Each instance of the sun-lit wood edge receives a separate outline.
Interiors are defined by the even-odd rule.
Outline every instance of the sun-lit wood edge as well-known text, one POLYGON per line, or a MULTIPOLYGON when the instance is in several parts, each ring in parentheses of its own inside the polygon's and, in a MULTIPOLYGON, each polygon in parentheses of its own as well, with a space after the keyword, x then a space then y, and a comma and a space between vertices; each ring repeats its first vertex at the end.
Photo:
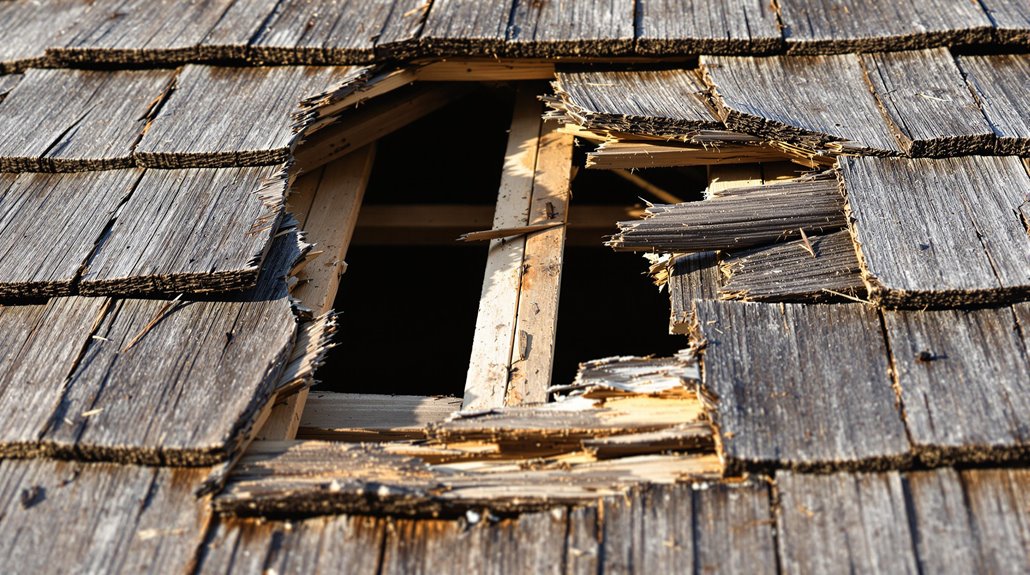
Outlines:
MULTIPOLYGON (((566 230, 564 225, 539 232, 527 237, 519 297, 518 314, 511 357, 511 375, 505 399, 505 405, 546 402, 552 372, 566 230)), ((558 131, 558 126, 552 122, 542 128, 538 150, 529 225, 568 220, 574 137, 558 131)))
POLYGON ((415 69, 415 75, 418 81, 474 81, 478 82, 499 81, 515 81, 550 80, 554 78, 555 66, 553 62, 541 61, 496 60, 450 59, 428 63, 415 69))
POLYGON ((621 169, 701 166, 727 164, 748 164, 758 162, 789 160, 790 156, 776 148, 754 145, 712 145, 708 146, 619 140, 603 142, 598 148, 587 154, 586 169, 621 169))
POLYGON ((610 172, 631 183, 641 190, 652 196, 660 202, 665 203, 680 203, 684 201, 666 190, 627 170, 621 169, 615 169, 610 172))
POLYGON ((379 139, 417 120, 459 98, 466 90, 454 85, 425 84, 411 89, 377 98, 364 105, 342 114, 339 120, 332 125, 302 139, 294 153, 294 167, 300 173, 307 173, 379 139))
POLYGON ((355 442, 376 441, 387 441, 424 438, 427 425, 443 422, 461 407, 461 399, 456 397, 432 396, 361 394, 325 392, 318 391, 309 395, 301 420, 297 438, 355 442))
POLYGON ((412 83, 416 80, 415 70, 411 68, 403 68, 383 73, 370 79, 356 88, 346 96, 334 102, 318 106, 315 113, 318 118, 304 128, 304 133, 309 136, 329 125, 336 120, 339 114, 366 101, 379 97, 412 83))
MULTIPOLYGON (((332 307, 345 266, 344 259, 352 237, 375 155, 375 144, 370 144, 326 166, 321 170, 298 178, 294 185, 294 192, 288 200, 288 208, 299 210, 294 215, 301 224, 307 242, 315 244, 315 250, 322 252, 298 273, 298 282, 291 295, 318 317, 327 313, 332 307)), ((306 387, 286 398, 275 406, 259 434, 261 439, 292 439, 297 434, 308 393, 306 387)))
MULTIPOLYGON (((456 240, 461 235, 470 231, 491 228, 495 207, 487 205, 459 204, 400 204, 396 205, 364 205, 352 243, 356 245, 419 245, 462 246, 456 240)), ((643 213, 643 206, 607 205, 579 205, 570 214, 566 227, 567 231, 566 246, 601 246, 604 237, 616 231, 615 222, 641 217, 643 213)))
MULTIPOLYGON (((503 406, 510 374, 510 359, 514 342, 526 237, 518 237, 509 241, 495 240, 490 243, 474 337, 471 358, 464 391, 463 408, 467 410, 489 409, 503 406)), ((536 98, 539 85, 520 85, 516 97, 492 228, 497 229, 529 225, 543 106, 536 98)))

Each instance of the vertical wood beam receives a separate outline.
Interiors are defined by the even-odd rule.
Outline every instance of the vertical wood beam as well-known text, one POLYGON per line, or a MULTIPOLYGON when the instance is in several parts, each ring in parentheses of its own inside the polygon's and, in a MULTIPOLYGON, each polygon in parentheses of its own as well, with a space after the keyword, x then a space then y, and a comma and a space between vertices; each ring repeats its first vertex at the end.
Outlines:
MULTIPOLYGON (((319 316, 331 311, 339 286, 340 278, 346 267, 344 260, 353 234, 375 156, 375 144, 370 144, 328 164, 323 168, 299 177, 295 183, 288 204, 305 233, 306 242, 315 244, 315 250, 322 252, 298 273, 298 283, 292 295, 319 316)), ((293 439, 296 435, 308 394, 306 387, 274 407, 258 438, 270 440, 293 439)))
MULTIPOLYGON (((466 380, 463 408, 470 410, 503 407, 509 378, 510 364, 521 285, 522 264, 525 251, 526 237, 517 237, 506 240, 494 240, 490 242, 469 368, 466 380)), ((513 228, 528 225, 542 119, 543 106, 537 99, 532 85, 521 85, 517 92, 505 155, 505 161, 493 221, 493 229, 513 228)))

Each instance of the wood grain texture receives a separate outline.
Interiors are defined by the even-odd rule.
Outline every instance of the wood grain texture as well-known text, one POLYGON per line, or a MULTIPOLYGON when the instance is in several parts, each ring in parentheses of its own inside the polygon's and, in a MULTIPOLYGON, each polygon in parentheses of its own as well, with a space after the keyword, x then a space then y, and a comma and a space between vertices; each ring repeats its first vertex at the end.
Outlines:
POLYGON ((958 63, 965 75, 966 81, 997 136, 997 154, 1030 155, 1030 120, 1025 111, 1025 103, 1030 97, 1030 87, 1020 79, 1030 76, 1030 55, 1023 54, 988 56, 959 56, 958 63))
POLYGON ((393 440, 424 438, 426 427, 430 424, 442 422, 461 408, 461 399, 456 397, 358 394, 315 391, 308 396, 297 436, 303 439, 316 439, 346 441, 393 440))
MULTIPOLYGON (((473 339, 472 353, 465 383, 464 403, 465 409, 480 409, 504 406, 511 373, 512 351, 518 342, 516 329, 526 238, 522 236, 506 240, 498 239, 490 242, 473 339)), ((510 127, 497 199, 490 229, 505 229, 529 225, 540 138, 542 106, 536 99, 534 90, 527 86, 518 90, 510 127)))
POLYGON ((970 93, 953 58, 946 48, 929 50, 871 54, 863 55, 861 60, 867 77, 891 127, 907 154, 914 156, 942 157, 991 152, 995 146, 994 132, 970 93))
POLYGON ((662 70, 658 71, 604 71, 558 72, 552 85, 561 102, 561 111, 583 128, 668 137, 685 138, 703 129, 719 129, 723 126, 709 111, 701 97, 704 87, 694 72, 687 70, 662 70))
POLYGON ((1026 352, 1028 342, 1011 309, 1003 308, 968 311, 952 310, 930 311, 885 311, 884 318, 892 354, 895 374, 910 436, 921 458, 931 464, 947 461, 986 462, 1016 458, 1026 453, 1030 443, 1030 383, 1026 376, 1030 371, 1030 357, 1026 352))
POLYGON ((629 497, 603 500, 602 542, 603 540, 601 573, 703 573, 712 571, 773 573, 777 570, 768 487, 749 483, 741 486, 711 485, 704 490, 687 485, 645 487, 634 491, 629 497))
POLYGON ((38 67, 46 65, 45 49, 59 38, 63 31, 83 15, 91 3, 87 0, 56 0, 47 2, 45 6, 32 0, 18 0, 0 3, 0 35, 4 40, 0 45, 0 72, 5 73, 22 71, 30 67, 38 67))
POLYGON ((941 46, 989 43, 992 38, 992 23, 978 3, 943 0, 922 0, 911 2, 884 3, 873 0, 778 0, 779 13, 784 26, 784 34, 789 52, 814 54, 906 50, 941 46))
POLYGON ((73 293, 82 270, 120 205, 130 195, 142 176, 142 170, 130 169, 68 174, 25 173, 21 174, 0 173, 0 227, 6 231, 0 238, 0 298, 59 296, 73 293))
POLYGON ((881 473, 838 473, 830 475, 812 475, 782 471, 775 476, 780 501, 777 528, 780 563, 784 572, 831 573, 863 572, 918 573, 914 536, 910 529, 906 512, 906 497, 901 476, 897 472, 881 473))
POLYGON ((762 0, 746 0, 742 2, 713 2, 702 0, 640 0, 638 6, 636 53, 654 55, 711 54, 761 54, 780 51, 784 45, 773 6, 762 0))
POLYGON ((844 231, 738 252, 731 253, 723 258, 719 266, 725 279, 719 293, 720 298, 770 302, 814 302, 840 300, 840 294, 855 296, 864 295, 864 285, 854 245, 848 232, 844 231))
POLYGON ((910 449, 889 377, 887 352, 876 312, 861 305, 768 304, 714 301, 696 301, 698 327, 692 338, 705 344, 703 359, 704 386, 713 396, 714 417, 729 472, 746 468, 787 467, 816 470, 896 466, 910 459, 910 449))
POLYGON ((304 96, 324 90, 345 73, 347 69, 331 67, 278 67, 238 68, 189 65, 183 68, 177 77, 175 90, 164 104, 136 148, 135 156, 140 165, 163 168, 210 167, 233 167, 284 163, 289 157, 294 138, 292 113, 299 110, 300 101, 304 96))
POLYGON ((710 146, 695 144, 683 144, 662 142, 610 140, 602 143, 593 150, 587 152, 586 168, 599 169, 624 169, 748 164, 756 162, 777 161, 785 160, 789 158, 783 151, 770 146, 756 145, 729 145, 710 146))
POLYGON ((384 519, 342 516, 337 516, 285 522, 261 522, 228 518, 218 518, 202 548, 198 552, 197 572, 215 574, 274 572, 282 574, 320 573, 364 574, 377 572, 387 524, 384 519))
POLYGON ((812 234, 833 232, 845 226, 842 202, 837 183, 824 174, 814 178, 736 189, 718 194, 710 201, 648 206, 643 220, 618 222, 619 232, 605 244, 618 250, 674 252, 688 252, 747 248, 800 237, 800 229, 812 234))
POLYGON ((62 65, 73 64, 103 63, 121 65, 157 64, 164 65, 198 61, 204 56, 226 56, 229 54, 209 54, 200 49, 200 45, 207 34, 222 18, 234 0, 189 0, 185 2, 170 0, 95 0, 47 50, 47 57, 62 65))
POLYGON ((5 136, 0 144, 0 171, 73 171, 104 170, 135 166, 131 151, 144 131, 149 116, 155 104, 160 101, 173 78, 174 72, 161 70, 107 72, 103 71, 31 69, 27 71, 22 79, 0 104, 0 130, 5 136))
POLYGON ((502 53, 513 6, 513 0, 437 0, 432 3, 419 39, 418 53, 422 55, 497 55, 502 53))
POLYGON ((12 362, 4 362, 5 402, 20 402, 11 410, 0 447, 3 456, 49 455, 153 464, 210 465, 225 459, 236 451, 261 407, 271 398, 293 350, 296 321, 290 307, 284 277, 298 256, 295 234, 282 235, 266 262, 265 272, 255 288, 225 301, 108 300, 97 298, 57 298, 45 305, 3 308, 11 323, 12 362), (49 354, 48 363, 31 360, 49 354))
POLYGON ((994 26, 995 37, 1002 43, 1020 46, 1024 46, 1030 43, 1030 9, 1021 0, 982 0, 981 4, 986 11, 994 26))
POLYGON ((513 56, 550 58, 568 56, 617 56, 633 52, 634 38, 635 4, 633 0, 601 0, 594 2, 579 2, 572 0, 551 0, 543 2, 535 0, 518 0, 514 7, 507 35, 506 53, 513 56))
POLYGON ((19 83, 23 76, 22 74, 12 73, 10 74, 0 75, 0 101, 1 103, 8 93, 19 83))
POLYGON ((1027 494, 1030 483, 1030 473, 1025 469, 996 469, 992 470, 967 470, 962 472, 961 476, 967 497, 973 531, 977 534, 981 563, 986 571, 1001 573, 1017 573, 1030 568, 1030 528, 1027 494))
POLYGON ((888 127, 864 78, 858 55, 749 58, 712 56, 700 58, 705 81, 712 89, 712 95, 720 117, 728 129, 788 142, 794 142, 813 149, 825 147, 864 154, 889 155, 900 153, 902 149, 888 127))
POLYGON ((144 573, 185 572, 192 569, 196 550, 203 540, 210 514, 207 500, 196 497, 192 492, 203 479, 205 469, 189 470, 106 464, 91 464, 36 459, 27 461, 7 460, 0 462, 0 512, 4 519, 0 526, 0 550, 9 561, 7 569, 20 573, 67 572, 144 573), (75 551, 59 555, 39 552, 51 547, 75 551))
POLYGON ((678 254, 673 256, 668 284, 671 304, 670 321, 670 334, 688 334, 693 323, 694 312, 693 301, 701 299, 717 299, 721 283, 717 252, 708 251, 689 254, 678 254))
POLYGON ((146 170, 131 195, 119 208, 113 224, 86 265, 79 284, 80 293, 87 295, 127 295, 132 294, 169 295, 239 290, 253 286, 277 225, 286 189, 286 172, 280 168, 211 168, 180 170, 146 170))
POLYGON ((1017 157, 970 156, 945 159, 914 159, 842 158, 839 169, 847 193, 849 224, 860 254, 864 276, 873 300, 889 306, 916 307, 932 306, 952 307, 970 304, 994 304, 1025 299, 1030 292, 1030 240, 1017 212, 1030 192, 1030 179, 1017 157))

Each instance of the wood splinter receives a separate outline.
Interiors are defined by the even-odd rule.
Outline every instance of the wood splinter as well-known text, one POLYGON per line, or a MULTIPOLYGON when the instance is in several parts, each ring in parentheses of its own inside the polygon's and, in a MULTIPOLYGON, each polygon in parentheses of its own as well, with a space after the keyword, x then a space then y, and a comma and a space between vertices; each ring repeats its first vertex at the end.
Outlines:
POLYGON ((566 223, 558 221, 532 225, 490 230, 472 232, 464 234, 458 237, 456 241, 463 241, 467 242, 478 241, 487 241, 497 239, 503 239, 526 235, 536 232, 564 225, 566 223))

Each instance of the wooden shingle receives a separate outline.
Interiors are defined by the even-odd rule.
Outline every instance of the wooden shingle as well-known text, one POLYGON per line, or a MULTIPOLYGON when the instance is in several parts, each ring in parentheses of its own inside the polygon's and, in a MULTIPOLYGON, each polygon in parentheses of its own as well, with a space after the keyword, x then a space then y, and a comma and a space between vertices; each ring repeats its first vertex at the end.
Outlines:
POLYGON ((921 458, 932 464, 942 461, 998 461, 1020 457, 1030 449, 1030 357, 1026 352, 1030 339, 1023 336, 1012 309, 1003 307, 968 311, 958 310, 921 311, 885 311, 884 318, 892 355, 896 379, 910 437, 921 458))
POLYGON ((1021 0, 982 0, 981 3, 984 7, 994 26, 994 32, 997 39, 1003 43, 1025 46, 1030 40, 1030 6, 1021 0))
POLYGON ((866 154, 889 155, 900 153, 902 149, 888 127, 867 85, 857 54, 827 56, 781 56, 762 58, 724 57, 702 57, 701 62, 706 83, 711 87, 719 115, 728 129, 788 142, 796 142, 815 149, 825 147, 866 154))
POLYGON ((34 0, 13 0, 0 3, 0 37, 4 39, 0 44, 0 73, 14 72, 47 64, 45 49, 60 36, 63 31, 82 17, 91 3, 89 0, 51 0, 44 4, 34 0))
POLYGON ((20 174, 0 173, 0 227, 5 231, 0 237, 0 291, 0 297, 42 297, 72 294, 80 273, 121 203, 131 195, 143 174, 139 168, 68 174, 25 173, 20 174))
POLYGON ((929 306, 948 307, 970 304, 993 304, 1020 300, 1030 294, 1030 240, 1017 212, 1030 192, 1030 177, 1017 157, 967 156, 943 159, 842 158, 840 168, 849 208, 849 225, 858 246, 865 279, 874 300, 890 306, 917 307, 929 306))
POLYGON ((1026 113, 1026 103, 1030 97, 1030 88, 1025 80, 1030 74, 1030 55, 1022 54, 984 56, 958 56, 958 62, 974 95, 997 136, 997 153, 1025 155, 1030 154, 1030 118, 1026 113))
POLYGON ((994 145, 994 132, 970 93, 951 54, 944 48, 929 50, 868 54, 861 57, 867 77, 892 128, 908 154, 914 156, 951 156, 990 152, 994 145))
POLYGON ((544 58, 603 55, 607 57, 631 54, 634 44, 635 0, 601 0, 593 2, 582 2, 566 0, 543 1, 533 0, 518 0, 512 12, 512 17, 507 33, 506 53, 512 56, 544 58))
POLYGON ((135 166, 131 152, 144 130, 153 107, 159 102, 172 81, 173 72, 165 70, 127 71, 45 70, 32 68, 0 104, 0 130, 5 136, 0 143, 0 171, 70 171, 103 170, 135 166))
POLYGON ((636 50, 638 54, 656 55, 711 54, 760 54, 778 51, 784 46, 773 5, 763 0, 747 0, 740 2, 714 2, 703 0, 645 0, 637 3, 639 11, 636 50))
POLYGON ((173 170, 147 170, 129 198, 119 209, 113 225, 84 270, 80 284, 80 293, 90 295, 163 294, 218 292, 242 289, 253 286, 277 225, 286 191, 287 179, 284 170, 274 167, 208 168, 173 170))
POLYGON ((728 470, 781 467, 810 469, 863 468, 899 465, 909 459, 909 444, 888 375, 888 355, 876 313, 862 305, 770 304, 697 300, 697 327, 692 336, 696 342, 705 344, 703 359, 704 386, 713 396, 713 415, 722 440, 722 449, 728 470))
POLYGON ((779 11, 789 52, 816 54, 916 49, 940 46, 988 43, 992 36, 992 23, 978 3, 947 0, 924 0, 900 2, 883 2, 876 0, 778 0, 779 11))
POLYGON ((498 55, 503 50, 513 6, 513 0, 436 0, 431 5, 420 36, 418 52, 422 55, 481 55, 485 56, 498 55))
POLYGON ((322 91, 338 80, 345 72, 345 68, 321 67, 276 67, 238 68, 189 65, 183 68, 177 79, 175 90, 162 107, 136 149, 136 159, 144 166, 166 168, 241 166, 276 164, 285 162, 289 156, 294 137, 292 116, 304 96, 322 91))

